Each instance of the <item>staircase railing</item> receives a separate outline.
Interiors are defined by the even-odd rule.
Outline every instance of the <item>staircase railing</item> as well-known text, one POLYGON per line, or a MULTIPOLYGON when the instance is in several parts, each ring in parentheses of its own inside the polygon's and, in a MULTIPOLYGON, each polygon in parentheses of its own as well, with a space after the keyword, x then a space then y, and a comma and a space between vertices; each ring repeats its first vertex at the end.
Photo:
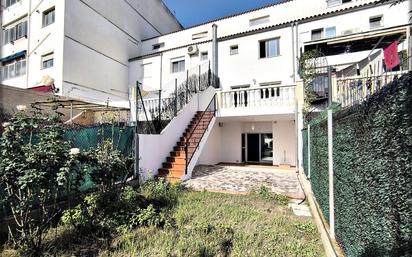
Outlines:
MULTIPOLYGON (((151 127, 154 127, 154 133, 159 134, 170 122, 178 113, 181 110, 190 102, 194 95, 205 90, 210 86, 219 87, 219 78, 212 73, 209 61, 206 73, 201 71, 201 66, 194 68, 199 70, 196 74, 189 75, 189 70, 186 71, 186 79, 179 84, 177 79, 173 80, 174 86, 174 90, 164 98, 161 97, 163 91, 159 91, 159 98, 155 99, 140 99, 139 105, 141 106, 140 110, 140 114, 144 113, 144 118, 146 119, 146 123, 151 123, 152 125, 145 126, 149 129, 140 132, 145 133, 151 133, 151 127), (148 108, 143 108, 145 106, 148 108)), ((170 84, 169 88, 173 86, 170 84)))
MULTIPOLYGON (((193 151, 189 159, 189 154, 188 150, 190 142, 190 139, 192 139, 194 133, 200 124, 202 123, 203 127, 207 128, 209 125, 211 121, 211 119, 206 122, 202 120, 206 112, 212 112, 214 117, 216 113, 216 96, 213 96, 213 97, 209 104, 208 105, 202 113, 200 117, 197 121, 191 132, 187 135, 185 137, 185 175, 187 175, 188 171, 188 166, 190 163, 193 157, 195 152, 193 151), (210 110, 211 108, 211 111, 207 111, 210 110)), ((206 131, 205 129, 205 131, 201 136, 198 142, 195 142, 195 146, 194 149, 196 150, 199 146, 200 142, 201 142, 206 131)))

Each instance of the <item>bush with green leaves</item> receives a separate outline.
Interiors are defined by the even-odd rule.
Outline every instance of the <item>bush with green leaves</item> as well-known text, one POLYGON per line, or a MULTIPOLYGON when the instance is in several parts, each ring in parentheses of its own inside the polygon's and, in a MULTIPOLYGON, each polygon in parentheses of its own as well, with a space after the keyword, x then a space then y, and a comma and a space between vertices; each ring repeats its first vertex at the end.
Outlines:
POLYGON ((9 228, 13 245, 25 248, 37 255, 41 252, 44 235, 50 227, 53 221, 61 212, 60 206, 56 204, 62 195, 70 195, 80 180, 77 156, 77 151, 71 151, 70 143, 63 139, 64 130, 60 113, 45 114, 40 110, 28 111, 22 107, 7 123, 3 124, 4 131, 0 140, 0 185, 5 191, 2 201, 5 202, 13 216, 16 229, 9 228))

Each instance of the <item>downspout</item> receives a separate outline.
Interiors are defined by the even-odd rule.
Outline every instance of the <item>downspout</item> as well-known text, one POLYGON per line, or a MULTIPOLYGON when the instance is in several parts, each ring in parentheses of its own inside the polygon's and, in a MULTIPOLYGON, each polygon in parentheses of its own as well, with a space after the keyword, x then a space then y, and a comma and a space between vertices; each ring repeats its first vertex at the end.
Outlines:
MULTIPOLYGON (((212 27, 212 53, 213 57, 212 70, 214 74, 215 77, 218 77, 218 44, 217 31, 217 27, 219 27, 215 24, 213 24, 212 27)), ((215 85, 216 80, 215 79, 213 83, 215 88, 219 85, 215 85)))
POLYGON ((163 69, 163 53, 161 53, 160 56, 160 90, 162 90, 162 75, 163 71, 162 73, 163 69))
POLYGON ((27 16, 27 43, 26 62, 26 88, 29 88, 29 75, 30 57, 30 42, 31 24, 31 12, 32 0, 29 0, 29 6, 27 16))
POLYGON ((292 45, 292 50, 293 66, 293 83, 297 82, 296 81, 296 69, 295 71, 296 66, 295 51, 295 42, 294 27, 294 23, 291 23, 292 45))
POLYGON ((295 22, 295 40, 296 54, 295 65, 296 78, 299 79, 300 79, 299 72, 299 59, 300 55, 299 48, 299 34, 298 27, 299 23, 297 22, 295 22))

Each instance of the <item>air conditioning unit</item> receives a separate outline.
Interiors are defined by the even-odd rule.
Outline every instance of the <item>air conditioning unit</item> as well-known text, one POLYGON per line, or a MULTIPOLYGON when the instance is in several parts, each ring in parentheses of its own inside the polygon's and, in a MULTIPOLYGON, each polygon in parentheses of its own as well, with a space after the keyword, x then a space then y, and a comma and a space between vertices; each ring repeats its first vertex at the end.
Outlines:
POLYGON ((188 54, 190 55, 194 55, 198 54, 199 50, 197 45, 192 45, 194 46, 189 46, 187 49, 188 54))

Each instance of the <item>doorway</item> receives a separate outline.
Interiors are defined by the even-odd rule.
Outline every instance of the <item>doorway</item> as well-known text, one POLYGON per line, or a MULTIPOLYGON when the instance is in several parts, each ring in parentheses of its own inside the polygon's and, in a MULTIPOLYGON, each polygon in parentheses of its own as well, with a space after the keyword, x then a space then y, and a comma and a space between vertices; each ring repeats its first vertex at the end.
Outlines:
POLYGON ((242 134, 242 162, 251 163, 273 163, 273 134, 269 133, 249 133, 247 134, 242 134))

